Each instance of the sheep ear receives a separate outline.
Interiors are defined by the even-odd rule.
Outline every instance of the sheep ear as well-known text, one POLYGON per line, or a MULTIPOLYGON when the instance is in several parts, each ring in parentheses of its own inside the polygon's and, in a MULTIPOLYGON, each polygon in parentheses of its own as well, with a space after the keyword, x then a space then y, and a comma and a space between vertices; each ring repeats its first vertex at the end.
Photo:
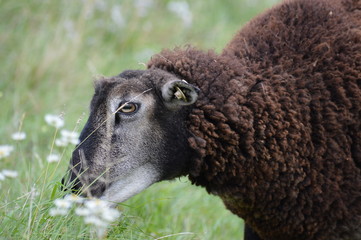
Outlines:
POLYGON ((198 94, 200 90, 196 87, 190 84, 183 80, 175 80, 168 82, 163 86, 161 90, 162 96, 167 106, 171 107, 172 108, 180 106, 184 106, 193 104, 197 99, 198 98, 198 94))

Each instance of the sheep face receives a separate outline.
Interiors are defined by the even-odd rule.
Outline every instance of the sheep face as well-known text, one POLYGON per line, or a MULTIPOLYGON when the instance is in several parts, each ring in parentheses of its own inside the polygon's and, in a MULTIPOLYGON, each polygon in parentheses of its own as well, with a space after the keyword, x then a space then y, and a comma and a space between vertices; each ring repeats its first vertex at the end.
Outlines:
POLYGON ((80 136, 80 143, 73 152, 69 169, 69 176, 64 178, 74 191, 80 191, 85 195, 98 197, 113 202, 121 202, 138 193, 157 181, 170 179, 186 174, 188 162, 192 153, 187 140, 190 134, 187 130, 185 123, 192 104, 196 101, 198 94, 197 88, 161 70, 148 70, 144 71, 126 71, 116 77, 96 81, 95 93, 92 99, 89 118, 80 136))

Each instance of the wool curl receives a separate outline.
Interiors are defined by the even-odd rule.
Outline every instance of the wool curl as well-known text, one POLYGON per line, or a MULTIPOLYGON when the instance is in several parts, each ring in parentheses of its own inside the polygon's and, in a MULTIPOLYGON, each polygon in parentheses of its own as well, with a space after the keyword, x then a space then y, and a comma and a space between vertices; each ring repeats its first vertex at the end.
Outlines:
POLYGON ((241 29, 220 54, 210 51, 202 51, 190 46, 163 51, 152 57, 147 68, 160 68, 202 89, 199 98, 187 120, 188 128, 193 135, 189 140, 189 144, 196 152, 189 170, 189 178, 194 184, 203 186, 209 192, 220 196, 229 210, 241 217, 263 239, 308 239, 361 239, 361 233, 361 14, 361 1, 357 0, 296 0, 286 1, 258 16, 241 29))

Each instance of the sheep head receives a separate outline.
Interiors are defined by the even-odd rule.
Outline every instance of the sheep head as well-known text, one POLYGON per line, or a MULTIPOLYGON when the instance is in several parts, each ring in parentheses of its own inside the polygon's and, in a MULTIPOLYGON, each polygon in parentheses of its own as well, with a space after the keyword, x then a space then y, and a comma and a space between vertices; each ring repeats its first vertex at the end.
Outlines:
POLYGON ((69 168, 69 174, 64 179, 64 183, 71 186, 72 190, 81 192, 85 195, 97 197, 113 202, 122 202, 158 181, 170 179, 184 175, 188 172, 187 166, 193 150, 188 146, 189 133, 186 126, 186 118, 198 96, 198 89, 173 75, 160 70, 149 69, 144 71, 126 71, 116 77, 98 80, 95 84, 95 93, 91 102, 89 118, 80 136, 80 142, 73 152, 69 168))

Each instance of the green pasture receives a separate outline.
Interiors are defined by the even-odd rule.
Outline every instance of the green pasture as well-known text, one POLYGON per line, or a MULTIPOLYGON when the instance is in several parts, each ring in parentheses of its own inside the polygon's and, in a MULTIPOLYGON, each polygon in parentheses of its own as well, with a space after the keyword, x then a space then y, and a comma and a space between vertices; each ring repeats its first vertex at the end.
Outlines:
MULTIPOLYGON (((93 239, 92 228, 75 215, 61 216, 49 216, 49 209, 53 207, 53 201, 63 195, 59 188, 60 181, 66 170, 73 146, 57 147, 54 143, 60 132, 47 124, 44 119, 45 114, 61 115, 65 122, 64 129, 80 131, 87 118, 89 102, 93 93, 93 80, 100 76, 113 76, 126 69, 145 69, 145 64, 151 56, 162 49, 190 44, 203 49, 215 49, 218 53, 232 37, 248 20, 276 2, 276 0, 195 0, 191 1, 153 0, 16 0, 0 0, 0 145, 11 145, 14 149, 9 155, 0 159, 0 172, 5 169, 17 171, 18 177, 8 177, 0 181, 0 240, 21 239, 93 239), (26 132, 26 140, 14 141, 10 136, 16 131, 26 132), (51 152, 61 154, 61 161, 49 163, 46 159, 51 152)), ((106 239, 173 239, 181 240, 200 239, 204 240, 241 239, 243 235, 243 221, 224 208, 223 203, 217 197, 208 195, 204 189, 192 186, 186 178, 156 184, 137 196, 118 206, 123 216, 109 228, 106 239)))

